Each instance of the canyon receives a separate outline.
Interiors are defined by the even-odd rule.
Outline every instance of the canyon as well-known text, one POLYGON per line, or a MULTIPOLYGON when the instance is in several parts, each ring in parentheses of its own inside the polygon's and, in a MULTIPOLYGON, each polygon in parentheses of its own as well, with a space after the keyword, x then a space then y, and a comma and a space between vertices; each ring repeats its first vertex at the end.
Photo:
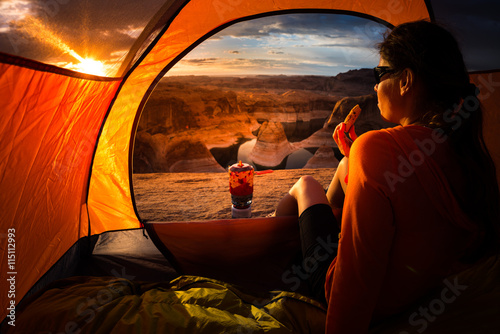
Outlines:
POLYGON ((342 121, 353 106, 358 103, 363 111, 355 124, 358 135, 370 130, 391 126, 381 118, 373 88, 374 82, 372 69, 361 69, 339 74, 333 77, 321 76, 260 76, 238 77, 180 76, 165 77, 159 82, 144 107, 137 129, 134 146, 133 173, 188 173, 225 172, 228 166, 240 160, 254 164, 256 170, 296 168, 335 168, 342 156, 332 138, 334 127, 342 121))

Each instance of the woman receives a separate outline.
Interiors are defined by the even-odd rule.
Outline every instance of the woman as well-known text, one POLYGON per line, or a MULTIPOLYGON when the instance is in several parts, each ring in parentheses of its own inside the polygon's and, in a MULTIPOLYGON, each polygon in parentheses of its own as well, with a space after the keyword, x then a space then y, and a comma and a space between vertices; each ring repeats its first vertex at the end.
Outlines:
POLYGON ((349 160, 343 159, 326 195, 321 185, 310 176, 302 177, 279 204, 275 214, 280 215, 295 213, 299 215, 304 263, 315 260, 316 264, 309 277, 310 290, 319 299, 324 299, 328 305, 326 333, 366 333, 372 324, 403 311, 438 285, 448 276, 462 270, 495 251, 499 234, 498 191, 494 166, 485 146, 482 134, 482 118, 476 87, 471 84, 457 42, 446 30, 430 22, 420 21, 401 25, 393 29, 379 46, 381 62, 375 70, 378 105, 383 119, 400 125, 393 128, 368 132, 356 139, 354 131, 350 133, 353 142, 346 137, 342 123, 335 130, 334 137, 349 160), (338 235, 340 225, 336 218, 341 216, 341 230, 338 252, 325 259, 317 257, 319 247, 338 235), (342 187, 347 169, 348 175, 344 200, 342 187))

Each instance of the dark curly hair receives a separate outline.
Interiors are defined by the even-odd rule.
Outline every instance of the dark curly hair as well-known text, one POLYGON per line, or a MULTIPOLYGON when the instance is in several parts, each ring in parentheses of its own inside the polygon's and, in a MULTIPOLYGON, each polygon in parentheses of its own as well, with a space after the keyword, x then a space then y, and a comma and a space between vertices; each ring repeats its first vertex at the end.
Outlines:
POLYGON ((479 226, 481 233, 477 244, 463 260, 472 261, 491 253, 498 253, 498 245, 500 237, 499 227, 500 223, 498 204, 500 200, 495 166, 483 139, 483 120, 477 87, 470 83, 469 75, 458 44, 452 34, 439 25, 426 21, 417 21, 403 24, 396 27, 386 35, 384 41, 378 45, 380 54, 396 72, 409 68, 414 72, 416 80, 420 81, 424 90, 418 106, 423 112, 417 123, 434 128, 440 128, 447 135, 452 147, 461 159, 461 165, 465 175, 471 176, 466 183, 466 198, 457 196, 462 208, 479 226))

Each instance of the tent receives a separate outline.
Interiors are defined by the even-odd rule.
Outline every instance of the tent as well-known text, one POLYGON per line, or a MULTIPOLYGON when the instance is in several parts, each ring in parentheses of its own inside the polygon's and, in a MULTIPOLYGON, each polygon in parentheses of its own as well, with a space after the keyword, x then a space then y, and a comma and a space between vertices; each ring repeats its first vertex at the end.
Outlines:
MULTIPOLYGON (((77 261, 91 251, 97 237, 111 231, 123 231, 139 229, 142 225, 135 208, 133 188, 131 182, 131 161, 135 133, 142 108, 160 78, 191 50, 208 37, 234 23, 267 15, 301 12, 325 12, 351 14, 371 19, 391 27, 404 22, 423 19, 435 19, 431 1, 333 1, 277 0, 271 1, 225 0, 166 0, 137 38, 124 59, 116 76, 104 77, 84 74, 15 55, 0 53, 0 171, 1 270, 0 289, 2 294, 1 319, 6 317, 11 300, 18 302, 38 283, 39 288, 56 278, 69 276, 77 261), (15 297, 4 298, 9 290, 15 292, 15 297), (14 286, 8 279, 14 277, 14 286)), ((486 141, 497 164, 497 171, 500 176, 500 148, 496 128, 500 123, 500 114, 498 110, 500 73, 493 68, 470 74, 481 90, 481 98, 486 110, 485 133, 486 141)), ((174 229, 158 227, 159 239, 164 232, 175 245, 175 233, 189 233, 191 226, 179 224, 174 229)), ((53 8, 63 7, 66 2, 52 1, 53 8)), ((291 223, 277 220, 273 226, 291 223)), ((283 243, 294 241, 283 236, 283 243)), ((170 258, 174 266, 178 258, 170 258)))

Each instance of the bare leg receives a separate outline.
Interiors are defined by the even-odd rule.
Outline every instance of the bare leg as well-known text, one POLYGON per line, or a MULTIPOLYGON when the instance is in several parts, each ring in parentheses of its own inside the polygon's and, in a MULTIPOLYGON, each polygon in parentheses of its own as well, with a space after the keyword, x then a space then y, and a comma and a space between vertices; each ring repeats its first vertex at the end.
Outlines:
POLYGON ((280 201, 273 215, 278 216, 299 215, 308 207, 314 204, 323 203, 330 205, 338 222, 340 223, 346 187, 345 178, 347 174, 347 168, 348 162, 347 158, 343 158, 340 162, 325 197, 324 188, 311 176, 303 176, 280 201))
POLYGON ((331 207, 338 222, 341 222, 342 212, 345 195, 346 187, 345 178, 347 174, 348 170, 348 158, 344 158, 340 162, 338 166, 334 176, 331 182, 326 195, 331 207))
POLYGON ((322 203, 325 204, 329 204, 329 203, 322 185, 311 176, 302 176, 299 180, 290 190, 288 194, 284 196, 282 200, 279 203, 276 210, 276 216, 295 215, 299 216, 304 210, 313 205, 322 203))
POLYGON ((289 192, 289 194, 297 200, 298 208, 298 214, 299 216, 308 208, 314 205, 319 204, 325 204, 329 205, 323 186, 316 180, 311 176, 307 175, 300 178, 298 182, 293 186, 289 192))
POLYGON ((273 215, 274 216, 298 216, 298 207, 297 200, 288 193, 280 200, 273 215))

